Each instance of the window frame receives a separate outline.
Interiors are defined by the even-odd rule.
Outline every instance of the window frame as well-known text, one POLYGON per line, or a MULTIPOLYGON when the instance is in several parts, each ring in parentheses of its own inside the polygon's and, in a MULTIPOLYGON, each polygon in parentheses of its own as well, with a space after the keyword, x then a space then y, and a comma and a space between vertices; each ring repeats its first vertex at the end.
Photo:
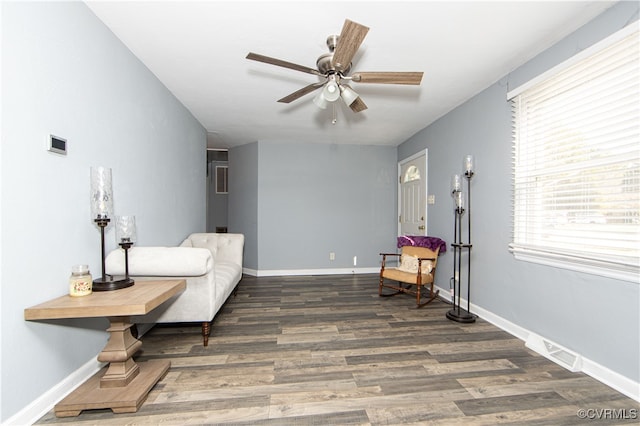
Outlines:
MULTIPOLYGON (((582 258, 578 255, 565 252, 561 249, 537 247, 528 242, 516 243, 516 189, 514 180, 513 188, 514 196, 512 227, 513 235, 509 250, 516 259, 581 272, 637 283, 640 283, 639 265, 618 264, 612 261, 589 258, 582 258)), ((518 96, 527 90, 552 78, 566 69, 606 49, 615 43, 639 31, 636 26, 629 25, 576 55, 507 93, 507 98, 509 102, 516 100, 518 96)), ((514 132, 513 142, 514 154, 516 151, 517 137, 514 132)), ((532 214, 532 210, 527 210, 528 214, 532 214)), ((516 163, 514 166, 514 178, 516 163)))

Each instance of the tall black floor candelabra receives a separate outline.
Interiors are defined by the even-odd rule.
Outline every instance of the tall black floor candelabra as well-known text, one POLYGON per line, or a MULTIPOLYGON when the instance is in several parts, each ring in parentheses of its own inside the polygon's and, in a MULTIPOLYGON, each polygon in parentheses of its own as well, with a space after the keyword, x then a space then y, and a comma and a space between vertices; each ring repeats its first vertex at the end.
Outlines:
POLYGON ((454 276, 452 277, 453 283, 453 294, 452 296, 453 308, 446 313, 446 317, 451 320, 463 323, 473 323, 478 317, 470 312, 471 255, 472 246, 471 241, 471 196, 470 183, 473 176, 472 161, 472 157, 466 156, 465 163, 466 168, 465 175, 468 186, 468 205, 467 209, 468 229, 468 242, 464 244, 462 234, 462 217, 465 213, 463 195, 458 176, 454 176, 454 185, 452 191, 455 201, 456 207, 454 211, 454 243, 452 243, 454 257, 453 262, 454 276), (461 291, 462 252, 467 251, 468 256, 467 271, 467 306, 466 310, 460 307, 461 291))

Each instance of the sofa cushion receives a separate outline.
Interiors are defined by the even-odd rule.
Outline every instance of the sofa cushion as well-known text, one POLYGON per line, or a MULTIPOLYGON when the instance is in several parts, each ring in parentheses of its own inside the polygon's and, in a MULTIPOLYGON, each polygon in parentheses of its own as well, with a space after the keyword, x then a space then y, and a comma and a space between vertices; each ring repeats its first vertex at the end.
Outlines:
MULTIPOLYGON (((207 274, 213 267, 213 259, 210 251, 203 248, 175 247, 133 247, 129 252, 129 276, 156 276, 179 277, 199 276, 207 274)), ((110 252, 105 261, 106 272, 115 275, 123 275, 125 271, 124 250, 118 249, 110 252)))

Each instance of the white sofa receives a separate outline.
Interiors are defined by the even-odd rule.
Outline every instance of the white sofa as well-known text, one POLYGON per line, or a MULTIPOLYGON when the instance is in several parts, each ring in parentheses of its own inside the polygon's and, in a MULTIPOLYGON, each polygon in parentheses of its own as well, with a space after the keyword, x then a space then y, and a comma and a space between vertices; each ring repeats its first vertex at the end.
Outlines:
MULTIPOLYGON (((234 290, 242 277, 242 266, 244 242, 244 235, 225 233, 194 233, 185 239, 179 247, 152 247, 134 246, 129 251, 129 275, 135 280, 154 280, 166 278, 185 278, 187 285, 186 290, 145 316, 137 316, 131 319, 136 323, 163 323, 198 322, 202 324, 203 345, 207 347, 211 322, 229 296, 234 290)), ((124 252, 121 248, 110 252, 105 261, 106 273, 110 275, 124 275, 125 271, 124 252)))

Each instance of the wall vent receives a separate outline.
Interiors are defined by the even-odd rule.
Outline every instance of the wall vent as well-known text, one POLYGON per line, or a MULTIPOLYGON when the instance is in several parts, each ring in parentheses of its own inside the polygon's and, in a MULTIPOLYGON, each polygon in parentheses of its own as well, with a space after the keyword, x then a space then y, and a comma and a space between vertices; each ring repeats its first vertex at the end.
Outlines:
POLYGON ((531 333, 528 337, 525 345, 529 348, 573 372, 578 372, 582 370, 582 357, 574 352, 567 349, 538 335, 531 333))

